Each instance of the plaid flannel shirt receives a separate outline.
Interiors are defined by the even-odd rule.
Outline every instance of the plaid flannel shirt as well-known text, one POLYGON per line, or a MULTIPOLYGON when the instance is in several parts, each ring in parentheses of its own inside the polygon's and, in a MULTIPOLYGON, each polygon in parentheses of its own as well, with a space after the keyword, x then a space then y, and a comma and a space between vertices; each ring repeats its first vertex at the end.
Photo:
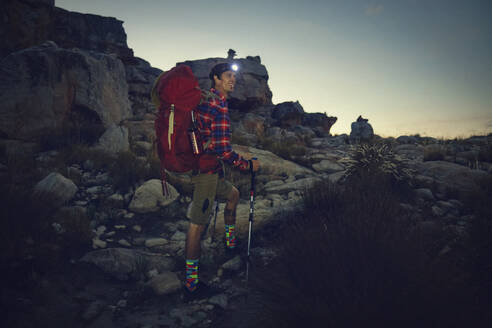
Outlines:
POLYGON ((244 170, 249 169, 249 162, 232 150, 231 143, 231 135, 230 120, 228 112, 228 106, 226 98, 213 88, 210 91, 219 97, 211 97, 197 107, 198 117, 198 124, 205 152, 217 155, 219 159, 232 166, 244 170))

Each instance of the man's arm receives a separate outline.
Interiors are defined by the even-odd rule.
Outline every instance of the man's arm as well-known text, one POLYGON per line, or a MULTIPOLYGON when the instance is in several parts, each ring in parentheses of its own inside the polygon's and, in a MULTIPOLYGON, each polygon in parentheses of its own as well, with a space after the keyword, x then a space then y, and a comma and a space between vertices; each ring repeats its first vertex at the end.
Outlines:
POLYGON ((241 170, 245 170, 249 169, 249 162, 232 150, 231 143, 231 136, 230 121, 227 108, 219 107, 211 125, 211 142, 214 150, 218 157, 226 163, 241 170))

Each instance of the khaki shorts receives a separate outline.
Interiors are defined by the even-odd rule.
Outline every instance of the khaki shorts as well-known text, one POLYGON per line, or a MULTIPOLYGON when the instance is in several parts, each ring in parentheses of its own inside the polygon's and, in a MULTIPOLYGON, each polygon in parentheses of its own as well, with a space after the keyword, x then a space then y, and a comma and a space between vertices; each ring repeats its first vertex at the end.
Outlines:
POLYGON ((198 174, 194 175, 190 172, 182 173, 167 172, 168 182, 176 188, 181 193, 192 195, 193 199, 191 209, 188 213, 190 221, 195 224, 202 225, 208 224, 208 221, 213 210, 214 202, 216 195, 218 199, 227 199, 231 192, 233 185, 228 181, 223 178, 219 178, 218 173, 212 174, 198 174))

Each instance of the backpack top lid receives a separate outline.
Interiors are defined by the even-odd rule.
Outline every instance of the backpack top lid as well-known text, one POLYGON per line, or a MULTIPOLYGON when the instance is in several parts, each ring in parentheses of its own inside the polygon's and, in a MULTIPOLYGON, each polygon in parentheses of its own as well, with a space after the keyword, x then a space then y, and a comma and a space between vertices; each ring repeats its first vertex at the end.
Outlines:
POLYGON ((163 106, 167 107, 173 104, 177 110, 191 111, 199 104, 201 97, 201 92, 197 79, 194 75, 190 67, 182 64, 175 67, 168 71, 163 73, 157 78, 152 91, 152 97, 159 109, 163 106))

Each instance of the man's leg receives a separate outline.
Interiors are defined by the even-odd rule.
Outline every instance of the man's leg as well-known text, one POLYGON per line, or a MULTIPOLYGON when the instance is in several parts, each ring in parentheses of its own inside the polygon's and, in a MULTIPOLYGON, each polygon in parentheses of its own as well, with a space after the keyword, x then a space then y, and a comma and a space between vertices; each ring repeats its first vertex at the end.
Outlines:
POLYGON ((195 224, 190 222, 187 234, 186 245, 186 259, 191 259, 195 260, 200 258, 201 253, 201 236, 206 226, 202 225, 195 224))
POLYGON ((199 260, 201 253, 201 237, 209 218, 212 208, 212 204, 215 197, 218 175, 201 174, 192 178, 193 189, 193 202, 190 213, 190 222, 187 235, 186 244, 186 279, 185 286, 192 293, 198 284, 198 272, 199 260))

